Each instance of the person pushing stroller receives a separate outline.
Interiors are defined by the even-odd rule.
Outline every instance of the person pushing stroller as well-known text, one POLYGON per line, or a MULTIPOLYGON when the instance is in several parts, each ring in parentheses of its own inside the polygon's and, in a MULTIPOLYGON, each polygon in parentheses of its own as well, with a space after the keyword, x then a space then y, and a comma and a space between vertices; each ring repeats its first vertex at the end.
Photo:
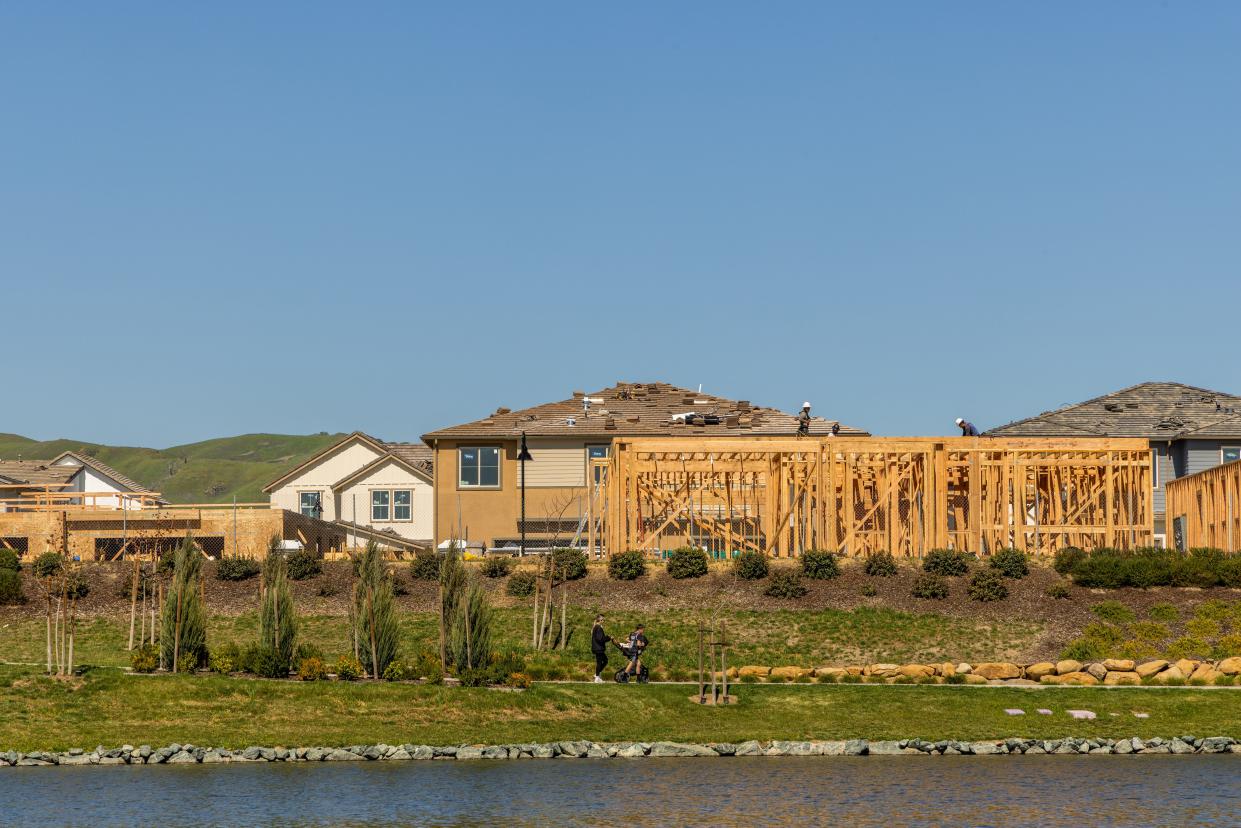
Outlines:
POLYGON ((628 659, 628 664, 622 671, 618 671, 615 679, 619 682, 628 682, 632 676, 640 682, 646 682, 649 672, 641 663, 642 655, 649 643, 645 633, 645 628, 643 624, 638 624, 628 637, 626 644, 617 644, 628 659))

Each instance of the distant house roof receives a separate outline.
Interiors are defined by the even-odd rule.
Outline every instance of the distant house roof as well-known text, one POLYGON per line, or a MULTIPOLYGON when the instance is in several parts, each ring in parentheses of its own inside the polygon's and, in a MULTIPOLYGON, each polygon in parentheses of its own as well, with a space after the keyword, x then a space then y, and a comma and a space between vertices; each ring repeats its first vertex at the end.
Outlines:
MULTIPOLYGON (((643 383, 619 382, 614 386, 588 394, 576 391, 572 398, 514 411, 502 407, 488 417, 424 434, 423 441, 445 438, 514 438, 524 432, 529 436, 617 437, 660 436, 792 436, 798 432, 797 416, 779 411, 659 382, 643 383)), ((812 435, 828 435, 836 421, 814 416, 809 430, 812 435)), ((867 436, 868 432, 840 424, 840 435, 867 436)))
POLYGON ((130 491, 136 493, 152 494, 152 490, 124 475, 107 465, 88 455, 70 451, 66 451, 52 460, 49 464, 63 468, 68 468, 76 472, 77 467, 62 464, 61 461, 67 458, 74 460, 82 466, 86 466, 113 480, 130 491))
POLYGON ((50 461, 34 461, 0 460, 0 482, 11 485, 43 487, 48 486, 58 487, 67 484, 77 472, 78 468, 69 466, 53 466, 50 461))
POLYGON ((1175 382, 1145 382, 1089 400, 994 428, 985 433, 990 436, 1025 437, 1078 436, 1138 437, 1156 440, 1181 439, 1222 439, 1241 438, 1241 397, 1175 382))
POLYGON ((430 483, 433 479, 433 454, 430 448, 422 444, 402 443, 387 443, 363 432, 355 431, 322 450, 268 484, 262 489, 266 493, 270 493, 324 457, 334 452, 346 444, 352 442, 360 442, 370 447, 378 453, 377 457, 360 469, 356 469, 338 483, 342 483, 354 479, 363 471, 368 470, 387 459, 393 459, 413 472, 424 476, 430 483))

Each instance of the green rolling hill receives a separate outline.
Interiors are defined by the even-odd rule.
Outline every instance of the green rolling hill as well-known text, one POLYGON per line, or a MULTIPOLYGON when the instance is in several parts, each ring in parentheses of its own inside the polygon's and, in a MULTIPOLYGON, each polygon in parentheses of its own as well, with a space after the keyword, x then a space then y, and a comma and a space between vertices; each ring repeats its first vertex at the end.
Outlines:
POLYGON ((322 433, 313 435, 250 434, 211 440, 163 449, 115 446, 65 439, 38 441, 13 434, 0 433, 0 459, 50 460, 65 451, 80 452, 93 457, 177 503, 230 502, 235 496, 238 502, 268 501, 262 487, 296 465, 340 439, 344 435, 322 433))

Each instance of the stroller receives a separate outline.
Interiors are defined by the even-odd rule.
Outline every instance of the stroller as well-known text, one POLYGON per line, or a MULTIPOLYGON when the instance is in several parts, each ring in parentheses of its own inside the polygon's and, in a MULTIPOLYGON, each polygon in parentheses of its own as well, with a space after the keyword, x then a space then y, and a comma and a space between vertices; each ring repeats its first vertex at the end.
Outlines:
MULTIPOLYGON (((625 667, 616 671, 614 678, 617 683, 626 683, 636 679, 637 683, 643 684, 649 682, 649 670, 646 664, 642 663, 636 675, 627 673, 625 667)), ((625 643, 614 642, 624 655, 626 660, 626 667, 633 658, 633 650, 629 644, 625 643)))

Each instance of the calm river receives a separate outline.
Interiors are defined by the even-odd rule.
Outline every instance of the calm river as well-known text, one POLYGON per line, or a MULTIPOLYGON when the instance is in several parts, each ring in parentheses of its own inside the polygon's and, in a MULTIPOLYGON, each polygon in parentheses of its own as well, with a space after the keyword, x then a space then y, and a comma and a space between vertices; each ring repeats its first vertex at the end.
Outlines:
POLYGON ((0 770, 0 824, 22 826, 260 826, 704 825, 725 826, 846 824, 852 826, 940 825, 982 826, 1241 825, 1241 756, 1217 756, 1033 757, 935 757, 670 759, 472 762, 339 763, 280 765, 25 768, 0 770))

